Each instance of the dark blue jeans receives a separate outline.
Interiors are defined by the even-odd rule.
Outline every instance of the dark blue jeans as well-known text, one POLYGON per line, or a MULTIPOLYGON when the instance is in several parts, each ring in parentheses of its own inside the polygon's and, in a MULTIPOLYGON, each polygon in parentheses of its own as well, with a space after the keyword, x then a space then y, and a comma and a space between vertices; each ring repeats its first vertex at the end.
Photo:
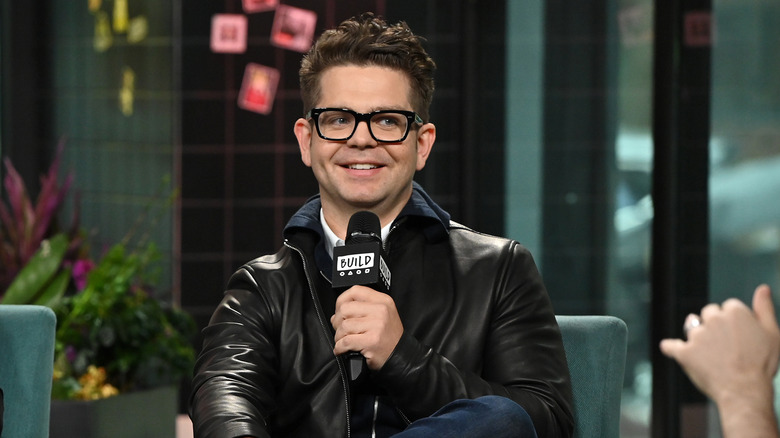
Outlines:
POLYGON ((508 398, 497 396, 485 396, 472 400, 464 399, 451 402, 432 415, 418 420, 409 425, 404 431, 392 436, 396 438, 423 438, 427 437, 446 438, 452 437, 487 438, 538 438, 533 425, 531 418, 523 408, 508 398))

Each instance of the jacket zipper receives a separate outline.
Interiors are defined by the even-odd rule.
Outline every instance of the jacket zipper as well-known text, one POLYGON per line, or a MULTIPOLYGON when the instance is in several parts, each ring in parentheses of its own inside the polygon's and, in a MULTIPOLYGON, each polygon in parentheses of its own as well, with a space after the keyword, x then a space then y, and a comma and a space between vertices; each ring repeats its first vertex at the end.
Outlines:
MULTIPOLYGON (((315 289, 309 273, 307 261, 302 251, 285 240, 284 245, 299 254, 302 261, 305 274, 309 288, 310 294, 317 312, 317 316, 321 327, 326 335, 326 339, 330 334, 330 331, 324 321, 324 316, 318 300, 316 296, 315 289)), ((346 434, 347 438, 351 438, 351 423, 349 403, 349 391, 347 386, 346 371, 338 357, 335 357, 340 372, 342 384, 343 391, 344 389, 346 414, 346 434)))
MULTIPOLYGON (((400 220, 395 221, 388 232, 388 236, 383 243, 383 249, 385 254, 388 258, 391 251, 390 239, 390 235, 407 219, 402 217, 400 220)), ((374 404, 374 419, 372 427, 372 437, 375 437, 375 431, 376 421, 378 414, 378 402, 379 398, 377 397, 374 404)), ((411 424, 411 422, 405 413, 400 408, 396 406, 394 408, 399 415, 400 415, 407 426, 411 424)))
POLYGON ((375 399, 373 405, 373 414, 372 425, 371 436, 372 438, 376 438, 376 423, 378 414, 379 402, 379 397, 375 395, 375 399))

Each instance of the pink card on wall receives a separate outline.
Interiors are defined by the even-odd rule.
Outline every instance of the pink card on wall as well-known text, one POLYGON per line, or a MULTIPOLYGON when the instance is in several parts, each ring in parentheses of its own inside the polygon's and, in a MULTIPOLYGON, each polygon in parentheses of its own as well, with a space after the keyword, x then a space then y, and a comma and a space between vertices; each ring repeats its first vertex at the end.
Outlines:
POLYGON ((247 44, 247 19, 245 15, 237 14, 215 14, 212 18, 211 29, 210 46, 212 51, 218 53, 245 53, 247 44))
POLYGON ((272 108, 279 79, 279 71, 273 68, 254 63, 250 63, 246 66, 238 99, 238 106, 244 109, 266 115, 270 113, 272 108))
POLYGON ((312 11, 285 5, 279 5, 276 10, 272 27, 271 38, 271 42, 276 46, 300 52, 306 52, 311 47, 317 19, 316 13, 312 11))
POLYGON ((262 12, 272 10, 276 8, 278 4, 278 0, 242 0, 243 9, 245 13, 251 13, 262 12))

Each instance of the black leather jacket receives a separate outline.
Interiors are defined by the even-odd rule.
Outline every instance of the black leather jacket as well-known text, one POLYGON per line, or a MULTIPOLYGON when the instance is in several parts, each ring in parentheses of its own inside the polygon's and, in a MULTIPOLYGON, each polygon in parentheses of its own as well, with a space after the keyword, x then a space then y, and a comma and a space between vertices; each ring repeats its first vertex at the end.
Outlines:
MULTIPOLYGON (((569 437, 573 429, 570 382, 561 337, 548 296, 530 253, 516 241, 481 234, 453 222, 416 184, 412 200, 393 226, 384 246, 392 274, 392 294, 404 326, 404 335, 384 366, 371 377, 386 393, 408 422, 428 415, 452 400, 494 394, 512 398, 529 413, 540 437, 569 437)), ((322 232, 319 223, 319 201, 315 198, 300 210, 287 227, 285 245, 275 254, 261 257, 241 267, 230 279, 225 295, 204 332, 203 347, 196 367, 190 411, 197 437, 277 436, 294 437, 350 437, 349 392, 344 361, 333 355, 334 333, 329 321, 336 301, 326 274, 320 270, 324 260, 315 260, 322 232)))

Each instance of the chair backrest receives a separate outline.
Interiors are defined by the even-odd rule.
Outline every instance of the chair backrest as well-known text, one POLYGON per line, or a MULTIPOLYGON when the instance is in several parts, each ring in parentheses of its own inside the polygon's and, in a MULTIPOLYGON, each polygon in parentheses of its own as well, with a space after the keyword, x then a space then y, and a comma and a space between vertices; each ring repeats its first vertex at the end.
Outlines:
POLYGON ((621 319, 611 316, 590 315, 586 316, 560 315, 556 317, 561 330, 572 382, 575 423, 575 437, 584 438, 606 438, 619 437, 620 407, 624 376, 627 344, 627 326, 621 319))
POLYGON ((48 438, 52 382, 56 320, 54 312, 49 307, 30 305, 0 305, 0 386, 4 393, 4 412, 2 437, 48 438))

